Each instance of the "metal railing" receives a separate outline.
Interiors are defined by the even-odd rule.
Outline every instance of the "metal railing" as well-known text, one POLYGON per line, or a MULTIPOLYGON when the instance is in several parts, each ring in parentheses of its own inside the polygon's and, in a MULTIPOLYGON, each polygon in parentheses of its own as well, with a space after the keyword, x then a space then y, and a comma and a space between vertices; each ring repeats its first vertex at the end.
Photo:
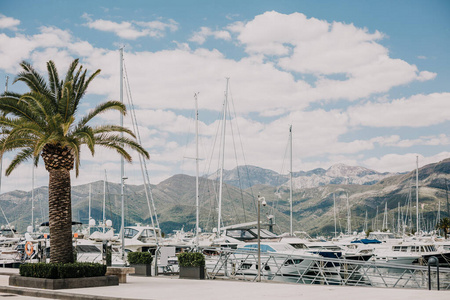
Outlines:
MULTIPOLYGON (((442 267, 436 273, 436 267, 397 264, 389 262, 371 261, 363 261, 302 255, 291 255, 263 252, 261 256, 261 280, 309 284, 363 286, 398 288, 410 288, 427 289, 431 287, 435 289, 450 290, 450 268, 442 267)), ((222 249, 213 256, 206 256, 206 269, 208 278, 224 278, 257 281, 258 255, 256 251, 246 251, 227 249, 222 249)))

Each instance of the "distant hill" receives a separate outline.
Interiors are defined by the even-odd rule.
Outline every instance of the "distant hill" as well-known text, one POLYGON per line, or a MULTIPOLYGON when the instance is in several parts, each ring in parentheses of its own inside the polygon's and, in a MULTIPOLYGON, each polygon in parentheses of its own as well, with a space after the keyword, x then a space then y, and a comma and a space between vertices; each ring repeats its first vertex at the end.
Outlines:
MULTIPOLYGON (((363 230, 366 212, 368 216, 368 227, 381 229, 385 204, 387 203, 389 227, 396 226, 399 213, 405 218, 408 201, 412 202, 413 222, 415 225, 415 170, 404 174, 379 173, 368 169, 339 164, 331 167, 327 170, 317 169, 310 171, 293 173, 293 204, 294 230, 303 230, 313 234, 331 234, 334 230, 333 194, 336 201, 338 220, 338 231, 345 231, 347 222, 347 194, 349 200, 352 224, 351 230, 363 230)), ((223 226, 256 220, 256 199, 258 194, 265 197, 269 205, 262 210, 263 216, 274 215, 276 233, 286 232, 289 227, 289 177, 272 171, 252 166, 242 166, 230 171, 225 171, 222 205, 223 226)), ((161 228, 166 233, 183 228, 190 231, 195 225, 195 177, 184 175, 176 175, 152 187, 152 193, 161 228)), ((434 227, 439 201, 441 205, 441 217, 447 216, 445 178, 450 185, 450 158, 438 163, 427 165, 419 169, 419 201, 422 227, 434 227)), ((17 228, 19 232, 24 232, 31 221, 31 192, 14 191, 0 195, 0 204, 9 222, 17 228)), ((218 182, 210 178, 200 178, 200 226, 205 230, 211 230, 217 226, 218 196, 218 182)), ((125 185, 125 216, 126 224, 142 223, 151 224, 149 209, 143 185, 125 185)), ((72 199, 73 219, 87 224, 89 184, 72 187, 72 199)), ((113 220, 113 225, 117 231, 120 224, 120 184, 107 183, 106 208, 106 218, 113 220)), ((48 187, 35 188, 34 217, 37 223, 48 220, 48 187)), ((103 194, 98 192, 92 194, 92 203, 91 214, 98 222, 102 217, 103 194)), ((103 191, 103 181, 92 182, 92 191, 103 191)), ((3 215, 0 215, 0 224, 6 224, 3 215)))
MULTIPOLYGON (((311 188, 332 184, 346 184, 371 185, 376 183, 385 178, 399 174, 397 173, 380 173, 366 168, 355 166, 350 166, 343 164, 337 164, 332 166, 327 170, 319 168, 309 171, 293 172, 293 185, 294 189, 311 188)), ((258 185, 265 185, 276 186, 289 185, 289 174, 280 174, 274 171, 254 166, 239 166, 232 170, 224 170, 223 178, 226 183, 243 189, 258 185)), ((218 176, 218 172, 208 176, 208 179, 215 180, 218 176)))

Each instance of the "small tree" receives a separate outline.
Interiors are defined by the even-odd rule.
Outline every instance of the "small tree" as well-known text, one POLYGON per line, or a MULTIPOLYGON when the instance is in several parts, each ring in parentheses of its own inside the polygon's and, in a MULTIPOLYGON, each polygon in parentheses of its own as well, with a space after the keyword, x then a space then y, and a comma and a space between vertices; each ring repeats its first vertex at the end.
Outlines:
POLYGON ((119 101, 107 101, 99 105, 82 117, 78 117, 80 102, 84 95, 90 82, 99 74, 99 69, 87 78, 87 73, 78 63, 76 58, 70 65, 64 79, 60 79, 55 64, 51 61, 47 62, 48 76, 48 83, 28 62, 22 62, 21 66, 23 70, 17 77, 14 82, 20 81, 26 84, 30 91, 23 94, 7 92, 0 96, 0 157, 9 152, 18 152, 6 169, 7 177, 19 164, 31 159, 36 167, 41 155, 46 169, 49 173, 49 222, 51 245, 51 262, 60 263, 66 263, 73 262, 72 239, 71 187, 70 172, 75 167, 75 175, 78 176, 80 163, 80 150, 82 145, 86 145, 93 156, 97 145, 114 150, 131 163, 132 157, 124 147, 132 149, 149 158, 148 152, 136 142, 134 134, 128 129, 114 124, 110 125, 90 125, 90 121, 100 114, 110 111, 118 111, 124 116, 127 108, 119 101), (127 137, 120 135, 124 133, 127 137))
POLYGON ((446 240, 449 233, 450 229, 450 219, 448 217, 444 217, 446 218, 441 219, 436 226, 436 229, 440 229, 444 231, 444 234, 446 240))

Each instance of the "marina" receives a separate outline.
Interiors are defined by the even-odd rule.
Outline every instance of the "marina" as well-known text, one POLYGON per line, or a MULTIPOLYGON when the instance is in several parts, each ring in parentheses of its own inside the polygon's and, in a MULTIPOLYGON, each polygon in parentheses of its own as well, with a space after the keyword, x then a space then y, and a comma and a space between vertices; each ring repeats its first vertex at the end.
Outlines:
POLYGON ((23 0, 25 9, 12 2, 0 7, 0 81, 6 86, 0 96, 0 296, 21 299, 152 299, 156 300, 295 299, 333 300, 364 299, 437 300, 450 298, 450 157, 448 69, 444 63, 448 61, 450 1, 412 1, 299 1, 215 2, 170 0, 150 1, 78 3, 50 0, 44 4, 23 0))

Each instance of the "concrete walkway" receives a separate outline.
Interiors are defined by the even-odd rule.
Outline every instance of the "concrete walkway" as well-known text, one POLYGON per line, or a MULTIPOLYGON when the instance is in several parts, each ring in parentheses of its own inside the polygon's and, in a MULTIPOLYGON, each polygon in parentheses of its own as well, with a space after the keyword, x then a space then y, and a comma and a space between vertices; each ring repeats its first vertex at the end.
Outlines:
POLYGON ((396 289, 361 287, 333 286, 289 284, 266 282, 261 283, 251 282, 219 280, 184 280, 173 277, 160 276, 156 277, 149 277, 127 276, 127 282, 116 286, 76 289, 54 290, 32 289, 8 286, 8 274, 17 274, 17 270, 4 268, 5 272, 0 270, 0 298, 2 293, 10 295, 15 294, 21 295, 11 299, 96 299, 100 300, 107 299, 122 299, 187 300, 198 300, 207 299, 222 300, 237 299, 254 300, 295 299, 334 300, 361 299, 366 300, 392 299, 399 300, 450 299, 450 291, 435 291, 408 289, 396 289))

